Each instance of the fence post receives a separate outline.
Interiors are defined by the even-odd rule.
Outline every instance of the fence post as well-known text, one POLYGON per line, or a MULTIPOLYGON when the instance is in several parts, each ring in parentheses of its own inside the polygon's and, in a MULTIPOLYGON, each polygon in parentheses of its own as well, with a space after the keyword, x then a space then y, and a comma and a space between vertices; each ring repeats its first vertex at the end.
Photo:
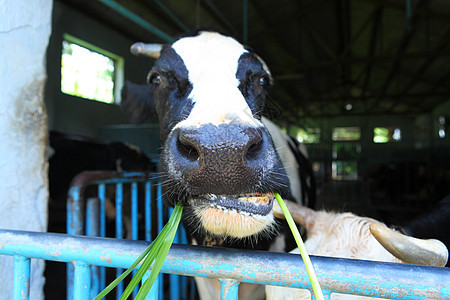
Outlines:
POLYGON ((91 273, 90 266, 84 262, 76 261, 74 264, 74 275, 73 298, 75 300, 88 300, 90 295, 91 279, 91 273))
POLYGON ((29 300, 30 284, 30 259, 26 257, 17 255, 14 258, 14 273, 13 300, 29 300))
POLYGON ((237 300, 238 298, 238 290, 240 282, 230 279, 220 279, 221 287, 221 300, 237 300))

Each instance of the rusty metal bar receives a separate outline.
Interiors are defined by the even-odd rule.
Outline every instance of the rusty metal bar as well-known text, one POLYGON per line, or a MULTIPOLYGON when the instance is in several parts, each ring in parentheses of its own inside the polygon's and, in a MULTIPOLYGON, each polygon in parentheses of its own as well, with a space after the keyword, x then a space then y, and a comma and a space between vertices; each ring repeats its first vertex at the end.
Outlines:
MULTIPOLYGON (((439 299, 450 298, 450 269, 444 268, 346 259, 311 256, 312 261, 324 293, 335 292, 368 296, 379 296, 396 299, 413 299, 426 298, 439 299)), ((182 245, 173 245, 162 268, 162 272, 166 273, 224 279, 241 282, 312 289, 305 268, 299 255, 283 253, 227 249, 182 245)), ((22 256, 64 262, 76 261, 88 265, 97 265, 116 268, 127 268, 149 244, 148 242, 86 237, 47 233, 6 230, 0 230, 0 254, 22 256)))

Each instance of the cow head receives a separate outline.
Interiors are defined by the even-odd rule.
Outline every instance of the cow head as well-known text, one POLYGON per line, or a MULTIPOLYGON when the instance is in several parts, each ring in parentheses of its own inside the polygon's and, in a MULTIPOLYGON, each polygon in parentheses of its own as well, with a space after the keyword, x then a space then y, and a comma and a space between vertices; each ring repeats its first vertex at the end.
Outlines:
POLYGON ((169 206, 181 202, 187 208, 186 214, 190 216, 194 228, 202 227, 210 234, 240 238, 250 236, 270 230, 273 225, 272 205, 274 191, 286 195, 289 184, 270 136, 261 122, 261 117, 272 80, 269 70, 261 59, 232 38, 214 32, 200 31, 194 35, 181 38, 172 44, 163 47, 159 57, 148 76, 149 86, 140 95, 134 96, 129 85, 123 92, 123 109, 132 119, 139 120, 154 109, 159 119, 163 149, 160 162, 164 200, 169 206))

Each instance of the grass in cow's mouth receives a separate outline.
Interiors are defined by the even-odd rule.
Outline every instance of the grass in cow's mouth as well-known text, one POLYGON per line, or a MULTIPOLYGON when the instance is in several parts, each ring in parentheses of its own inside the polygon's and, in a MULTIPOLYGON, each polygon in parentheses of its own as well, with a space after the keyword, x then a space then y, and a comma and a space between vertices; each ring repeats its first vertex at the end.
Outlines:
MULTIPOLYGON (((142 300, 146 297, 158 275, 164 261, 172 244, 181 219, 183 208, 182 204, 177 204, 174 209, 172 214, 168 222, 155 240, 149 246, 124 273, 117 278, 93 299, 98 300, 103 298, 137 267, 142 260, 141 266, 133 277, 120 298, 120 300, 126 300, 142 279, 147 270, 152 266, 149 278, 144 282, 139 290, 135 300, 142 300)), ((295 223, 281 196, 277 193, 273 193, 284 214, 298 246, 302 258, 305 264, 306 268, 316 299, 324 299, 318 280, 307 252, 295 223)))
POLYGON ((302 258, 306 267, 307 272, 313 289, 314 295, 316 299, 324 299, 324 297, 321 289, 316 275, 310 259, 303 242, 301 236, 295 223, 289 211, 280 195, 278 193, 274 193, 275 197, 285 216, 285 218, 290 228, 299 249, 302 258))
POLYGON ((99 300, 103 298, 123 280, 127 276, 133 271, 139 263, 143 260, 141 265, 121 296, 119 300, 126 300, 139 283, 148 269, 153 264, 149 278, 143 283, 136 296, 135 300, 140 300, 146 297, 158 275, 167 254, 172 244, 181 219, 183 208, 182 204, 177 204, 174 209, 172 214, 169 220, 157 237, 150 245, 127 270, 110 284, 93 299, 95 300, 99 300))

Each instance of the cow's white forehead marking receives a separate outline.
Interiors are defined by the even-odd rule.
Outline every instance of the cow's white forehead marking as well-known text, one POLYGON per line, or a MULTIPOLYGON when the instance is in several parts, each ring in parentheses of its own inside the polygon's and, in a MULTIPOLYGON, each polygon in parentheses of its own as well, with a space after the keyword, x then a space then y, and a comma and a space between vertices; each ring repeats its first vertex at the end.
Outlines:
POLYGON ((236 74, 238 67, 238 61, 242 54, 248 52, 242 45, 232 38, 213 32, 202 32, 198 36, 183 38, 173 44, 172 47, 182 59, 189 73, 189 80, 193 87, 192 91, 189 97, 193 102, 194 106, 188 118, 176 126, 199 126, 206 123, 220 124, 230 122, 236 120, 250 126, 260 127, 262 124, 253 117, 251 110, 240 91, 238 87, 239 83, 236 74))

